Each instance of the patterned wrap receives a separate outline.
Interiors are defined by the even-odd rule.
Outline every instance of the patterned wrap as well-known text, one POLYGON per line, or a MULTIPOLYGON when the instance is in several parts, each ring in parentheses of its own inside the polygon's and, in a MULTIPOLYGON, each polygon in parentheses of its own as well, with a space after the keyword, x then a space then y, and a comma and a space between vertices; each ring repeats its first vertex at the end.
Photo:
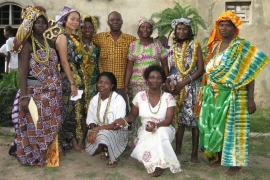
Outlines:
POLYGON ((209 76, 210 84, 203 87, 203 98, 199 120, 200 138, 199 145, 203 147, 206 156, 210 161, 214 162, 218 160, 217 152, 222 151, 222 155, 221 164, 224 166, 248 166, 248 146, 250 126, 250 116, 248 112, 248 101, 246 85, 256 78, 261 71, 270 60, 265 54, 252 45, 247 41, 239 38, 233 40, 233 43, 224 51, 214 56, 206 66, 206 71, 209 76))
MULTIPOLYGON (((46 86, 30 85, 27 86, 27 93, 34 101, 38 109, 38 113, 39 115, 37 123, 37 127, 36 128, 30 114, 23 111, 19 100, 21 91, 18 91, 14 104, 12 116, 16 133, 17 141, 17 157, 20 162, 25 165, 44 166, 44 165, 53 166, 59 165, 58 149, 58 144, 52 143, 56 142, 58 132, 62 124, 62 105, 61 101, 62 97, 62 84, 59 71, 58 70, 58 58, 55 49, 50 49, 49 64, 40 64, 34 60, 34 53, 31 53, 29 61, 29 74, 44 84, 46 86)), ((37 44, 37 56, 43 59, 46 57, 44 50, 39 49, 37 44)), ((51 47, 53 47, 53 43, 49 43, 51 47)), ((31 42, 30 38, 29 42, 31 42)))
MULTIPOLYGON (((85 96, 84 93, 81 99, 74 101, 70 101, 70 92, 71 94, 70 84, 68 78, 61 67, 61 73, 63 84, 63 96, 62 100, 63 106, 63 124, 61 129, 59 133, 59 141, 62 147, 69 150, 72 146, 72 139, 74 138, 78 140, 79 143, 82 139, 82 120, 84 113, 85 96)), ((75 83, 78 89, 83 90, 85 86, 83 79, 83 73, 81 67, 83 60, 82 56, 76 53, 76 46, 70 37, 68 33, 64 33, 67 39, 67 52, 68 62, 72 73, 74 78, 75 83)))
MULTIPOLYGON (((179 126, 197 127, 198 125, 198 120, 193 112, 200 86, 200 78, 198 78, 185 86, 185 91, 186 93, 183 105, 180 107, 179 114, 179 118, 178 122, 179 126)), ((180 80, 180 75, 176 67, 174 57, 174 47, 172 46, 169 51, 169 54, 168 59, 171 71, 171 82, 170 80, 171 85, 176 84, 181 81, 180 80)), ((194 41, 191 41, 188 46, 186 50, 186 52, 184 60, 185 64, 185 69, 189 69, 191 65, 193 52, 194 50, 194 41)), ((180 43, 177 48, 178 52, 177 53, 181 54, 182 49, 182 45, 180 43)), ((189 75, 191 75, 197 71, 197 66, 195 65, 193 69, 191 71, 189 75)), ((184 79, 189 78, 188 74, 184 79)))

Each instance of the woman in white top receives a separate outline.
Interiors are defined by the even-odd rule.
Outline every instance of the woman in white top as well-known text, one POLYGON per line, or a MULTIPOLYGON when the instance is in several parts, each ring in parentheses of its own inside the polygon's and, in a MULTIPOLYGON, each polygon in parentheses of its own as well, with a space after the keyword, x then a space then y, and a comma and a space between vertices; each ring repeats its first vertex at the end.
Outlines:
POLYGON ((91 99, 87 115, 86 121, 88 125, 91 130, 88 136, 88 142, 86 146, 86 151, 88 154, 93 156, 101 153, 101 157, 105 159, 109 159, 111 160, 107 163, 107 167, 116 167, 119 159, 119 157, 124 150, 127 144, 128 138, 128 133, 127 128, 120 129, 120 127, 115 130, 115 122, 114 124, 115 119, 121 118, 125 117, 126 113, 126 104, 122 96, 116 93, 117 83, 116 79, 113 73, 109 72, 102 72, 97 78, 97 84, 98 94, 91 99))
POLYGON ((143 75, 144 79, 146 80, 150 90, 141 91, 137 93, 133 100, 133 104, 130 113, 124 118, 119 119, 115 120, 116 126, 115 128, 123 127, 127 122, 133 122, 140 115, 142 124, 138 131, 138 138, 136 146, 131 155, 134 158, 138 160, 143 163, 148 173, 151 173, 151 176, 155 177, 160 176, 165 168, 170 168, 171 172, 174 173, 180 172, 181 170, 180 164, 174 151, 170 143, 174 140, 175 130, 171 125, 175 108, 176 103, 174 97, 170 94, 162 91, 162 84, 165 82, 166 78, 164 71, 161 66, 157 65, 150 65, 145 71, 143 75))

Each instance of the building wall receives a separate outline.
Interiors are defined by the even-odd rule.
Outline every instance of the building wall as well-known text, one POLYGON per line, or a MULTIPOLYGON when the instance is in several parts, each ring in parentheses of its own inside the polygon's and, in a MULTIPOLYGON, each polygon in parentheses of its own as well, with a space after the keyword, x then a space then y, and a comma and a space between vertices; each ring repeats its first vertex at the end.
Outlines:
MULTIPOLYGON (((89 14, 99 16, 100 24, 99 32, 109 31, 107 24, 107 15, 113 11, 117 11, 121 13, 124 21, 122 31, 137 36, 137 24, 139 17, 143 15, 149 17, 150 17, 152 13, 161 11, 168 7, 174 7, 174 1, 178 2, 182 6, 190 4, 194 7, 196 7, 208 26, 208 30, 200 30, 197 38, 201 40, 208 36, 213 27, 214 21, 221 13, 225 11, 225 2, 230 2, 247 1, 245 0, 171 0, 65 0, 64 4, 62 0, 16 0, 16 2, 22 6, 28 5, 42 5, 46 8, 48 16, 52 19, 54 19, 64 5, 70 6, 79 11, 82 15, 89 14)), ((251 2, 252 19, 250 24, 244 24, 240 31, 240 37, 250 41, 269 56, 270 54, 270 41, 268 37, 270 33, 270 18, 270 12, 267 7, 270 7, 270 0, 250 0, 251 2)), ((260 75, 256 78, 255 93, 255 100, 259 107, 270 107, 270 83, 266 83, 270 80, 270 65, 267 66, 260 75)), ((11 0, 0 0, 0 4, 7 2, 15 2, 11 0)), ((153 32, 153 36, 156 36, 157 32, 153 32)))

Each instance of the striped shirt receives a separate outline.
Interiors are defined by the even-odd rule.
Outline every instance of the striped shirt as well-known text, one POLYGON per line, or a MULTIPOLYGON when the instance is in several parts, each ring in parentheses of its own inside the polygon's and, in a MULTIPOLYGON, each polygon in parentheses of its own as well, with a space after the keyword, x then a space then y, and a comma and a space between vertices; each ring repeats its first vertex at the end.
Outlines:
POLYGON ((120 37, 117 40, 117 42, 115 42, 110 32, 104 32, 96 35, 93 40, 96 45, 100 47, 99 68, 101 73, 105 71, 114 73, 115 76, 117 80, 117 89, 125 87, 124 86, 124 79, 127 62, 127 58, 128 50, 130 43, 137 39, 133 36, 128 34, 121 33, 120 37))

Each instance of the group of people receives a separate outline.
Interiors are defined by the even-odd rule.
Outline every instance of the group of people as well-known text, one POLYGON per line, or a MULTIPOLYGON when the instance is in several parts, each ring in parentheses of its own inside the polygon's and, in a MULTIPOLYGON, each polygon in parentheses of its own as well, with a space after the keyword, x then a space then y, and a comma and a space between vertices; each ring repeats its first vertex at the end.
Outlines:
POLYGON ((242 23, 239 17, 230 11, 223 13, 217 20, 208 42, 208 49, 209 53, 205 61, 203 60, 202 49, 198 40, 194 39, 191 20, 187 18, 172 19, 172 28, 174 32, 173 44, 168 51, 159 40, 151 37, 153 31, 154 21, 143 16, 139 18, 137 34, 139 39, 131 35, 123 33, 121 29, 123 22, 121 14, 115 11, 109 14, 107 23, 110 28, 109 32, 97 33, 98 27, 98 19, 91 15, 81 16, 79 12, 72 8, 64 6, 56 23, 61 27, 61 31, 54 43, 42 35, 48 27, 48 20, 45 9, 40 6, 25 6, 22 13, 23 21, 14 39, 12 52, 19 54, 18 66, 19 70, 20 89, 15 98, 12 114, 16 135, 10 151, 23 165, 46 166, 59 166, 59 157, 66 155, 65 151, 72 148, 80 153, 85 151, 92 156, 99 154, 102 159, 109 160, 106 166, 110 168, 118 165, 120 156, 129 144, 132 151, 131 156, 144 164, 147 171, 154 177, 160 176, 165 168, 170 168, 171 172, 176 173, 182 171, 177 155, 181 153, 183 139, 185 127, 192 127, 192 150, 190 159, 191 163, 199 163, 198 154, 198 146, 202 147, 206 156, 215 167, 222 165, 231 167, 228 172, 228 176, 236 174, 242 166, 248 166, 248 137, 250 124, 248 116, 256 111, 256 106, 254 100, 254 79, 269 61, 268 57, 247 41, 239 38, 239 27, 242 23), (36 104, 39 120, 35 121, 29 105, 32 100, 36 104), (82 97, 76 100, 71 99, 79 94, 83 90, 82 97), (171 144, 176 137, 176 149, 174 150, 171 144))

